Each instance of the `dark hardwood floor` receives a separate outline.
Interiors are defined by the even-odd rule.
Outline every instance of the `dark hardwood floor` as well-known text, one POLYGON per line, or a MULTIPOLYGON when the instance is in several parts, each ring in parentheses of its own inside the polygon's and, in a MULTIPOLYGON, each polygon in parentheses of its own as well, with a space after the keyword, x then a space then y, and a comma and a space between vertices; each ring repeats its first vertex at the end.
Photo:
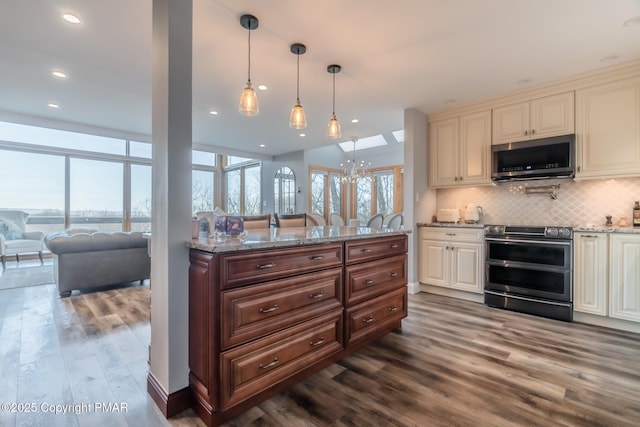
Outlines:
MULTIPOLYGON (((423 293, 410 296, 409 317, 403 321, 403 328, 228 422, 227 426, 521 426, 636 426, 640 424, 640 335, 575 323, 567 323, 489 308, 483 305, 423 293)), ((165 421, 146 393, 147 347, 149 340, 149 287, 133 286, 59 298, 54 284, 0 291, 0 402, 27 404, 35 403, 36 412, 0 412, 1 426, 202 426, 201 422, 191 410, 165 421), (126 409, 119 412, 82 408, 82 403, 126 403, 126 409), (66 414, 53 414, 51 405, 68 405, 66 414)))

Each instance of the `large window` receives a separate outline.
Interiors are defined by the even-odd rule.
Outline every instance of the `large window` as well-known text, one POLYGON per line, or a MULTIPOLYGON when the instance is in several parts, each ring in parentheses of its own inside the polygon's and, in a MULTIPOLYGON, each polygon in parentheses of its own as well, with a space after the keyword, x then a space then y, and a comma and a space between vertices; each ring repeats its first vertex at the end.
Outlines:
POLYGON ((318 214, 324 217, 328 224, 330 213, 336 213, 345 218, 346 214, 346 206, 343 202, 344 186, 341 181, 340 171, 338 170, 311 166, 310 173, 309 209, 311 213, 318 214))
POLYGON ((274 202, 275 212, 279 214, 291 214, 295 213, 296 207, 296 184, 294 172, 288 167, 285 166, 278 169, 274 178, 274 202))
POLYGON ((228 157, 227 160, 232 159, 234 164, 225 167, 225 210, 228 214, 237 215, 261 215, 261 165, 259 161, 249 159, 234 157, 228 157), (244 161, 236 161, 239 159, 244 161))
POLYGON ((402 212, 403 208, 402 189, 402 170, 400 166, 380 168, 373 169, 369 176, 359 179, 355 185, 355 196, 352 200, 351 209, 356 212, 356 216, 361 222, 365 222, 373 215, 380 213, 386 215, 396 212, 402 212))
POLYGON ((125 224, 125 229, 129 229, 133 231, 151 231, 152 187, 152 171, 150 165, 131 164, 130 185, 130 196, 131 203, 130 212, 130 225, 125 224))

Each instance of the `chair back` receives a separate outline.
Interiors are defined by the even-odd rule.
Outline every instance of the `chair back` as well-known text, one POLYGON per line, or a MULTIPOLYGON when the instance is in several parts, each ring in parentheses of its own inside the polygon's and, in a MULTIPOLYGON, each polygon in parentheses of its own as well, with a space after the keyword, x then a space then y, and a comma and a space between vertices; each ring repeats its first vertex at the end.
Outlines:
POLYGON ((372 228, 376 229, 380 229, 382 228, 384 216, 381 214, 376 214, 369 218, 369 219, 366 226, 372 228))
POLYGON ((385 222, 384 226, 389 229, 394 230, 399 230, 403 224, 403 215, 399 213, 395 213, 397 214, 391 214, 386 217, 384 222, 385 222), (388 221, 387 219, 388 216, 388 221))
POLYGON ((322 226, 326 225, 326 223, 325 218, 318 214, 308 214, 307 219, 307 224, 309 225, 322 226))
POLYGON ((276 227, 282 228, 293 227, 306 227, 306 222, 307 214, 303 213, 304 214, 298 214, 278 215, 276 212, 275 217, 276 227))
POLYGON ((330 225, 333 226, 344 226, 344 221, 341 216, 336 213, 331 213, 330 216, 330 225))
POLYGON ((270 213, 265 215, 251 216, 243 216, 244 226, 244 230, 261 229, 269 229, 270 227, 271 217, 270 213))

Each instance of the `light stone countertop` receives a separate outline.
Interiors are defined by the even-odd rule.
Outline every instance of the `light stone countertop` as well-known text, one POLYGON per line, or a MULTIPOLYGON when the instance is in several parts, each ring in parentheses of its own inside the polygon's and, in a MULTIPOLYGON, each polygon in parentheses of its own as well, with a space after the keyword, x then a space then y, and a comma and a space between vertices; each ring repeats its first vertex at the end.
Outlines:
POLYGON ((299 227, 246 230, 241 236, 227 236, 215 239, 212 235, 207 239, 194 239, 186 243, 186 247, 213 253, 248 250, 255 249, 294 246, 302 245, 345 241, 406 234, 411 233, 411 230, 396 230, 384 229, 380 230, 364 227, 336 226, 316 226, 312 227, 299 227))
POLYGON ((640 227, 633 227, 629 226, 625 227, 616 226, 594 225, 588 225, 584 226, 578 226, 573 228, 574 232, 614 233, 640 234, 640 227))

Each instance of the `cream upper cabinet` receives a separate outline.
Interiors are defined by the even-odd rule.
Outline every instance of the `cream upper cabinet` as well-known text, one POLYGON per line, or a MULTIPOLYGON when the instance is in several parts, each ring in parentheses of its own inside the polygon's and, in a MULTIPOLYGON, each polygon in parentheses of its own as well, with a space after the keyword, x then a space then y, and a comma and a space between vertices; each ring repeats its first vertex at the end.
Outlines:
POLYGON ((421 227, 419 233, 420 240, 419 245, 419 279, 421 283, 477 293, 483 293, 483 229, 478 229, 425 227, 421 227))
POLYGON ((574 91, 558 94, 493 109, 493 133, 492 144, 500 144, 575 133, 574 110, 574 91))
POLYGON ((576 91, 577 169, 575 178, 616 177, 640 176, 640 76, 576 91))
POLYGON ((602 233, 575 232, 574 237, 574 311, 606 316, 608 311, 608 276, 607 272, 608 260, 608 234, 602 233))
POLYGON ((614 318, 640 322, 640 235, 636 234, 619 234, 613 233, 610 237, 610 300, 609 315, 614 318))
POLYGON ((490 156, 491 134, 491 110, 469 114, 449 119, 434 121, 429 124, 429 179, 431 187, 447 187, 465 185, 481 185, 490 183, 490 156))

